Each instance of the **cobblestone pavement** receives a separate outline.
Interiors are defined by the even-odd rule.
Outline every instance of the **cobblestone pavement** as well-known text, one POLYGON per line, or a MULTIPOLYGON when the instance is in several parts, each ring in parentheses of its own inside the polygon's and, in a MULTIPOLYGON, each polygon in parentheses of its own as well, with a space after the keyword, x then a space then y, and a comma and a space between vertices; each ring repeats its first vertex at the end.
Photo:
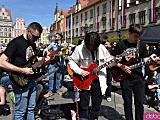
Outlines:
MULTIPOLYGON (((110 102, 108 102, 104 99, 103 99, 101 107, 101 110, 99 120, 125 120, 124 116, 123 105, 123 101, 121 95, 121 90, 118 83, 114 83, 113 86, 115 88, 114 93, 112 90, 112 101, 110 102)), ((66 116, 70 116, 70 111, 71 109, 75 109, 75 105, 73 101, 74 101, 74 94, 73 90, 69 90, 65 87, 62 87, 61 89, 63 93, 62 97, 56 94, 55 94, 49 98, 48 99, 50 108, 54 108, 58 106, 59 108, 63 108, 66 116)), ((0 116, 0 120, 12 120, 13 116, 13 112, 14 106, 11 101, 9 96, 7 95, 8 104, 11 106, 11 114, 6 116, 0 116)), ((152 108, 148 108, 148 106, 144 104, 145 112, 156 112, 156 110, 152 108)), ((47 120, 46 118, 38 115, 36 115, 36 120, 47 120)), ((71 120, 71 117, 63 117, 65 118, 56 119, 59 120, 71 120)))

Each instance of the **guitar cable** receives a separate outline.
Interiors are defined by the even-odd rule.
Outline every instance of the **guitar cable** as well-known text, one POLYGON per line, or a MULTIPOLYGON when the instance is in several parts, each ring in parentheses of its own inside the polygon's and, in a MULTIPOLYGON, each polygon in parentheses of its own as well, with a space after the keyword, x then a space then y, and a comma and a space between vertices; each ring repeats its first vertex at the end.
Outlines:
MULTIPOLYGON (((115 91, 113 92, 114 100, 114 107, 116 111, 116 98, 115 91)), ((113 78, 112 78, 112 82, 114 86, 116 85, 116 81, 113 80, 113 78)))

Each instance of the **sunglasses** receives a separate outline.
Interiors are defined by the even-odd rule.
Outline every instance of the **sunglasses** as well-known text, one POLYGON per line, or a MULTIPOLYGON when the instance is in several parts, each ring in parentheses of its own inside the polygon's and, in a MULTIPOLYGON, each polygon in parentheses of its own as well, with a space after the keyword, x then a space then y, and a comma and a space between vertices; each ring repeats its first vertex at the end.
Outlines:
POLYGON ((30 29, 29 31, 34 39, 39 39, 41 37, 39 36, 35 36, 31 31, 30 29))

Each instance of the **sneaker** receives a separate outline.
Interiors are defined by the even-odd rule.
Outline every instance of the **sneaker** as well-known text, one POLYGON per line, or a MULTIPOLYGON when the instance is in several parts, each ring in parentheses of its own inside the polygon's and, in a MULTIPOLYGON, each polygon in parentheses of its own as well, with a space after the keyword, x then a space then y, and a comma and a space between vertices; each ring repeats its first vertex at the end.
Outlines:
POLYGON ((107 102, 111 102, 111 98, 109 96, 107 99, 107 102))
POLYGON ((43 96, 45 97, 46 98, 47 98, 53 95, 51 92, 49 92, 43 96))
POLYGON ((59 95, 62 95, 62 92, 61 91, 57 91, 58 96, 59 95))

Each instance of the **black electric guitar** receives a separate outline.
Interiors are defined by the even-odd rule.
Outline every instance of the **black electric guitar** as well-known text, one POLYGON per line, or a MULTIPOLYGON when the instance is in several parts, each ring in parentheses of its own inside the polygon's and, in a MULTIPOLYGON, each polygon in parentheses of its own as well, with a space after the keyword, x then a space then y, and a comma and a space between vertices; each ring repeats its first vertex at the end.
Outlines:
MULTIPOLYGON (((15 72, 11 72, 10 77, 11 81, 12 79, 13 84, 17 85, 19 88, 23 88, 27 86, 29 84, 30 80, 31 79, 35 78, 36 79, 43 75, 44 74, 43 70, 40 68, 43 64, 44 66, 45 60, 45 58, 41 58, 43 59, 38 61, 37 60, 36 56, 32 56, 25 64, 20 67, 25 68, 27 68, 25 67, 32 68, 34 72, 34 74, 32 75, 26 75, 21 73, 15 72)), ((53 51, 49 54, 47 55, 51 58, 55 56, 58 56, 58 51, 60 48, 57 49, 57 50, 53 51)))
MULTIPOLYGON (((120 68, 116 66, 114 66, 113 68, 112 66, 111 72, 112 76, 114 80, 114 81, 119 82, 121 82, 123 80, 128 76, 131 76, 135 74, 129 74, 125 72, 120 68)), ((143 65, 147 65, 154 62, 152 61, 154 60, 149 59, 151 60, 149 60, 145 62, 138 63, 130 66, 129 65, 131 61, 130 61, 126 63, 124 64, 128 66, 129 66, 131 70, 135 69, 142 66, 143 65)))
POLYGON ((56 72, 59 68, 58 66, 56 69, 43 75, 37 79, 37 82, 41 81, 47 77, 48 76, 56 72))
POLYGON ((25 64, 20 67, 25 68, 27 68, 25 67, 32 68, 34 72, 34 74, 32 75, 26 75, 21 73, 15 72, 11 72, 10 74, 10 78, 13 83, 14 84, 19 87, 22 88, 26 87, 29 83, 30 81, 30 79, 37 78, 41 76, 42 74, 43 73, 36 70, 40 70, 37 68, 39 68, 44 64, 45 60, 45 58, 42 58, 42 60, 39 60, 37 63, 36 60, 35 56, 32 56, 25 64))

